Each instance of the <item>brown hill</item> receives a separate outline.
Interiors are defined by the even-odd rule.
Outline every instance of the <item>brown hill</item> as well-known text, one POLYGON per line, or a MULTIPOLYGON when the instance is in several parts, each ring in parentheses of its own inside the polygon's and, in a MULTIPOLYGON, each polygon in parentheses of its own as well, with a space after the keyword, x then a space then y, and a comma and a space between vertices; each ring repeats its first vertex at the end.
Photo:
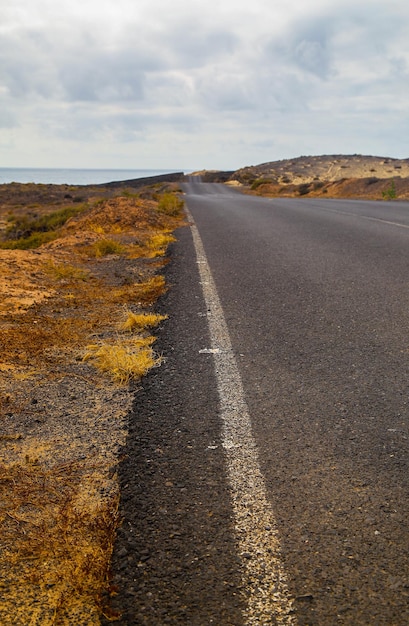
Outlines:
POLYGON ((259 178, 265 178, 274 183, 285 184, 300 184, 315 181, 324 181, 328 182, 348 178, 375 178, 385 179, 397 177, 409 177, 409 159, 396 159, 385 157, 354 155, 326 155, 322 156, 302 156, 297 158, 271 162, 243 168, 235 172, 234 178, 243 183, 251 182, 259 178))
POLYGON ((301 196, 318 197, 376 199, 409 199, 409 159, 356 155, 324 155, 322 156, 302 156, 297 158, 265 163, 259 165, 242 168, 233 173, 227 172, 199 172, 204 181, 221 182, 242 187, 244 192, 266 196, 297 197, 301 196))

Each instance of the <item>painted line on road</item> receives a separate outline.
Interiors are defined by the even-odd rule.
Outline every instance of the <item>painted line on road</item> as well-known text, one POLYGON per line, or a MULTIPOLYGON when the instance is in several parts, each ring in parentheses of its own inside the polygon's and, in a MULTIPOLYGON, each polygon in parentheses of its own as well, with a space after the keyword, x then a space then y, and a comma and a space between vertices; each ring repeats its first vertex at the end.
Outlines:
POLYGON ((406 229, 409 229, 409 225, 374 217, 355 213, 347 211, 343 211, 329 208, 325 207, 326 208, 316 205, 313 206, 319 210, 331 213, 349 216, 368 220, 373 221, 406 229))
POLYGON ((277 524, 270 504, 267 499, 265 484, 260 468, 257 446, 252 433, 251 421, 237 364, 235 359, 225 318, 200 235, 190 212, 186 209, 193 237, 203 293, 208 309, 208 321, 211 340, 211 352, 215 365, 222 423, 222 443, 225 455, 233 509, 236 535, 241 559, 243 592, 247 595, 247 605, 243 617, 247 625, 275 624, 289 626, 295 626, 297 622, 294 612, 293 601, 288 590, 287 577, 282 563, 277 524))
MULTIPOLYGON (((361 217, 368 220, 372 221, 381 222, 381 223, 390 225, 395 226, 400 228, 409 229, 409 225, 404 224, 378 218, 373 217, 369 216, 359 216, 361 217)), ((357 217, 356 213, 354 217, 357 217)))

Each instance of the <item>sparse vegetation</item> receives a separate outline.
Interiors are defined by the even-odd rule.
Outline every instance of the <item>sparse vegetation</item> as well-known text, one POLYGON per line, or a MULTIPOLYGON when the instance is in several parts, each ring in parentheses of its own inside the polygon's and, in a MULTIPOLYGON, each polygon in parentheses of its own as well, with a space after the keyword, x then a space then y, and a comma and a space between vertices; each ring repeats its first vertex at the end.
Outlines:
POLYGON ((181 214, 183 206, 183 201, 174 193, 166 192, 161 194, 159 198, 158 207, 159 211, 167 215, 173 216, 177 216, 181 214))
POLYGON ((153 257, 162 256, 165 252, 169 244, 175 242, 175 237, 168 233, 157 233, 151 237, 147 243, 147 246, 151 253, 153 257))
POLYGON ((0 242, 0 249, 8 249, 25 250, 34 249, 39 247, 44 244, 52 241, 58 237, 58 232, 52 231, 44 232, 34 232, 29 235, 16 239, 6 239, 6 241, 0 242))
POLYGON ((31 249, 36 248, 58 237, 57 231, 72 217, 87 209, 89 205, 84 205, 76 207, 71 206, 37 217, 24 215, 19 217, 12 215, 7 216, 9 224, 4 233, 4 240, 0 243, 0 247, 4 249, 31 249))
POLYGON ((260 186, 271 183, 272 181, 271 179, 265 178, 260 178, 255 180, 254 180, 251 185, 251 189, 253 190, 257 190, 260 186))
POLYGON ((132 294, 132 298, 128 298, 129 300, 133 300, 143 305, 149 305, 156 301, 166 290, 166 285, 164 277, 161 275, 155 275, 145 283, 135 284, 131 286, 130 290, 132 294))
POLYGON ((36 616, 42 613, 41 624, 74 623, 78 605, 86 604, 89 623, 98 623, 98 616, 103 610, 103 595, 108 585, 109 568, 116 528, 118 524, 118 496, 114 497, 95 509, 91 504, 86 510, 77 506, 81 478, 85 472, 92 472, 92 462, 80 462, 56 465, 47 470, 35 459, 26 458, 25 464, 0 465, 0 493, 1 539, 5 547, 0 557, 0 565, 12 571, 13 585, 7 585, 3 577, 0 619, 3 624, 9 623, 6 606, 14 605, 15 623, 20 623, 21 607, 27 606, 24 610, 24 623, 38 623, 36 616))
POLYGON ((99 240, 93 244, 93 253, 96 258, 100 258, 109 255, 120 255, 126 252, 126 247, 117 241, 110 239, 103 239, 99 240))
MULTIPOLYGON (((409 159, 386 159, 379 157, 356 155, 324 155, 322 156, 302 156, 296 159, 287 159, 269 162, 236 171, 231 178, 243 184, 245 192, 268 196, 295 197, 299 196, 318 197, 322 195, 335 198, 355 198, 380 199, 384 190, 394 177, 396 188, 396 194, 399 199, 409 199, 409 159), (374 174, 381 182, 370 187, 366 181, 374 174), (314 188, 311 184, 318 180, 324 184, 322 188, 314 188), (305 188, 298 185, 311 185, 307 194, 305 188)), ((393 199, 388 192, 385 198, 393 199)))
POLYGON ((116 382, 120 384, 127 384, 132 379, 137 379, 142 377, 153 367, 160 365, 161 361, 161 357, 156 355, 150 346, 156 340, 152 337, 138 338, 132 341, 120 339, 113 344, 103 343, 100 345, 91 345, 87 347, 87 351, 84 356, 84 360, 90 360, 99 369, 103 372, 111 375, 116 382))
MULTIPOLYGON (((153 351, 154 338, 148 330, 164 319, 148 309, 166 289, 164 277, 155 273, 164 261, 159 258, 173 238, 171 231, 181 223, 181 215, 159 210, 151 192, 147 200, 137 197, 108 197, 62 213, 50 209, 47 193, 57 194, 54 190, 35 186, 9 185, 11 197, 19 199, 11 206, 3 202, 3 248, 0 252, 0 327, 2 335, 0 394, 0 412, 2 419, 0 474, 0 570, 2 581, 1 623, 31 623, 51 624, 98 623, 101 613, 114 617, 103 603, 109 591, 108 568, 118 520, 118 488, 112 475, 116 460, 113 450, 120 440, 113 427, 100 429, 100 421, 111 408, 104 401, 110 387, 124 395, 113 412, 119 423, 126 412, 127 383, 161 363, 161 357, 153 351), (24 193, 39 200, 40 206, 24 210, 24 193), (125 308, 124 329, 118 330, 117 323, 125 308), (60 429, 73 428, 70 440, 60 429), (78 434, 81 421, 90 426, 78 434), (41 244, 58 237, 58 242, 45 246, 41 244), (136 242, 138 254, 132 255, 132 242, 136 242), (33 418, 36 422, 36 438, 32 437, 33 418), (103 264, 95 261, 99 253, 105 258, 103 264), (101 435, 103 446, 92 443, 101 435), (23 249, 11 249, 15 240, 23 249), (52 385, 56 394, 48 401, 52 385), (40 247, 35 251, 28 249, 33 244, 40 247)), ((59 190, 61 198, 68 192, 59 190)))
POLYGON ((386 200, 391 200, 396 199, 397 195, 396 190, 395 180, 392 180, 389 185, 387 189, 382 192, 382 197, 386 200))
POLYGON ((137 331, 140 332, 147 328, 152 328, 156 327, 159 323, 167 318, 167 316, 163 315, 147 313, 135 313, 129 310, 128 310, 126 319, 120 326, 121 330, 133 332, 137 331))
POLYGON ((46 265, 46 272, 51 276, 57 279, 66 280, 87 280, 89 276, 89 270, 88 272, 78 267, 69 264, 57 263, 53 261, 49 261, 46 265))

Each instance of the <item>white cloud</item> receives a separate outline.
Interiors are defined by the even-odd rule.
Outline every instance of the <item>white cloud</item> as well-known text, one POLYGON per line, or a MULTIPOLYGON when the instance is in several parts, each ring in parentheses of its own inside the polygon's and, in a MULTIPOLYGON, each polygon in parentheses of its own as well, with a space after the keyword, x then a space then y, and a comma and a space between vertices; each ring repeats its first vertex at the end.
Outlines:
POLYGON ((405 1, 346 3, 339 0, 274 0, 210 2, 178 0, 115 0, 14 0, 12 4, 3 2, 0 32, 0 125, 4 136, 0 144, 0 165, 25 166, 59 164, 63 166, 235 167, 304 153, 341 152, 373 152, 394 156, 408 156, 409 149, 400 130, 406 122, 409 93, 409 9, 405 1))

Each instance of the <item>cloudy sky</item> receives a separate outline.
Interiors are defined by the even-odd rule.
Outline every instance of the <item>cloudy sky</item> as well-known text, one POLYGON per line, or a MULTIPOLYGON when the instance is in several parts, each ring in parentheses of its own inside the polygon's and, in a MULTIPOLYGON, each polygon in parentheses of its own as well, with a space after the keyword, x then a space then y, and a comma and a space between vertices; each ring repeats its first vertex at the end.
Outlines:
POLYGON ((0 167, 161 168, 183 169, 214 168, 231 169, 278 159, 314 154, 357 153, 409 158, 409 3, 405 0, 99 0, 0 0, 0 167))

